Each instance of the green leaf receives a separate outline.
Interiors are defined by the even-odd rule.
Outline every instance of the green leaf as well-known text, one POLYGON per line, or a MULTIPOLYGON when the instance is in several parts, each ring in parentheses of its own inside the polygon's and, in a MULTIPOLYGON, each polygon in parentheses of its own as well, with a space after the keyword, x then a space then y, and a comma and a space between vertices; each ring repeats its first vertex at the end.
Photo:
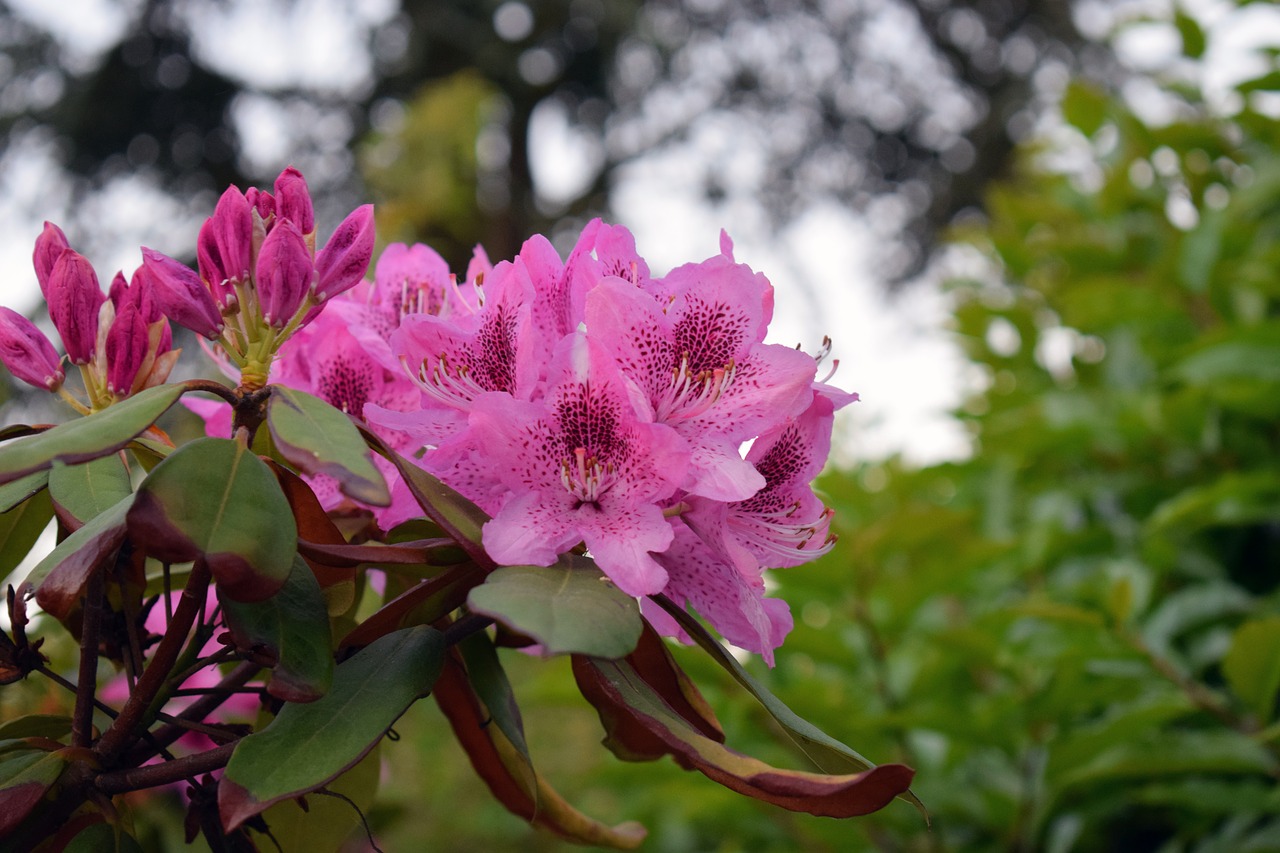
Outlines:
POLYGON ((162 385, 147 390, 92 415, 57 426, 40 434, 15 440, 0 447, 0 483, 9 482, 32 472, 49 468, 55 460, 71 464, 87 461, 111 454, 124 447, 136 436, 142 433, 178 400, 185 389, 180 385, 162 385))
MULTIPOLYGON (((799 716, 745 670, 739 662, 687 611, 677 606, 664 596, 654 596, 653 600, 673 616, 687 634, 756 698, 814 765, 828 774, 866 770, 876 766, 856 751, 830 736, 799 716)), ((899 796, 913 804, 922 814, 926 814, 924 804, 908 789, 899 796)))
POLYGON ((336 667, 330 692, 317 701, 304 704, 288 703, 266 728, 239 741, 219 786, 218 803, 224 826, 228 832, 279 801, 318 789, 355 765, 372 749, 398 717, 418 698, 429 692, 440 672, 445 651, 442 633, 424 625, 384 636, 336 667))
POLYGON ((1074 81, 1068 87, 1063 97, 1061 108, 1066 121, 1087 136, 1092 136, 1102 125, 1106 118, 1109 107, 1109 101, 1103 93, 1089 84, 1074 81))
POLYGON ((313 853, 324 850, 341 849, 340 842, 355 837, 363 839, 364 829, 361 816, 373 807, 381 769, 381 741, 360 762, 327 785, 324 789, 340 796, 330 796, 320 792, 307 796, 305 810, 299 800, 285 800, 266 810, 262 816, 283 853, 313 853))
POLYGON ((128 519, 130 537, 153 557, 171 563, 205 559, 221 591, 236 601, 265 601, 282 587, 292 567, 297 545, 297 528, 291 509, 268 465, 231 439, 204 438, 183 446, 158 465, 141 485, 128 519))
POLYGON ((479 632, 465 639, 458 646, 465 662, 468 678, 476 694, 484 704, 493 721, 516 749, 531 771, 532 765, 524 733, 522 718, 512 689, 492 641, 486 633, 479 632))
POLYGON ((1276 759, 1262 746, 1247 736, 1230 730, 1163 731, 1119 743, 1099 755, 1091 762, 1062 776, 1057 787, 1064 788, 1080 785, 1095 785, 1108 780, 1154 778, 1175 775, 1203 773, 1273 773, 1277 767, 1276 759))
MULTIPOLYGON (((53 506, 47 490, 40 490, 24 502, 0 514, 0 578, 7 576, 17 568, 27 556, 53 517, 53 506)), ((45 476, 42 472, 34 476, 45 476)))
POLYGON ((1181 38, 1183 55, 1189 58, 1198 59, 1204 54, 1206 47, 1206 37, 1204 31, 1195 18, 1178 9, 1175 13, 1174 20, 1175 25, 1181 38))
POLYGON ((271 695, 288 702, 310 702, 322 697, 332 683, 333 665, 330 624, 325 599, 311 570, 301 556, 295 556, 292 568, 281 590, 266 601, 246 603, 220 597, 229 630, 238 648, 267 654, 277 659, 267 690, 271 695))
POLYGON ((64 620, 69 616, 81 597, 85 585, 93 573, 115 557, 125 539, 127 531, 127 516, 135 501, 135 496, 131 494, 112 507, 96 516, 61 542, 32 570, 27 579, 36 589, 36 599, 39 605, 57 619, 64 620))
POLYGON ((1218 525, 1237 526, 1280 519, 1280 470, 1254 470, 1246 473, 1230 472, 1207 484, 1186 489, 1158 505, 1148 519, 1147 528, 1151 533, 1174 532, 1185 534, 1210 526, 1218 525))
POLYGON ((1222 668, 1228 684, 1235 693, 1265 723, 1270 721, 1275 715, 1277 693, 1280 689, 1280 616, 1271 616, 1247 621, 1236 630, 1230 647, 1222 663, 1222 668))
POLYGON ((0 725, 0 740, 40 737, 52 740, 60 740, 71 732, 71 719, 65 716, 44 714, 29 714, 7 721, 0 725))
POLYGON ((0 838, 4 838, 20 824, 40 801, 62 773, 67 762, 60 752, 48 752, 41 750, 23 750, 4 754, 0 759, 0 838))
POLYGON ((391 449, 375 434, 364 430, 363 435, 368 443, 395 465, 404 482, 428 518, 438 524, 445 533, 459 543, 477 565, 484 569, 490 569, 496 566, 482 545, 482 527, 490 519, 481 509, 457 492, 391 449))
POLYGON ((362 439, 358 430, 347 415, 320 399, 292 388, 273 386, 267 412, 267 422, 277 449, 284 459, 308 475, 324 474, 335 478, 343 494, 364 503, 376 506, 388 506, 391 499, 384 479, 372 462, 371 453, 362 439))
POLYGON ((49 491, 56 507, 82 524, 115 505, 131 494, 132 489, 128 471, 122 458, 116 453, 80 464, 68 465, 59 462, 54 464, 48 474, 49 491))
POLYGON ((598 709, 611 741, 619 744, 627 755, 671 754, 682 767, 700 772, 731 790, 790 810, 831 817, 849 817, 876 812, 907 791, 914 772, 903 765, 884 765, 851 774, 820 774, 780 769, 735 751, 701 733, 664 703, 627 661, 611 661, 575 656, 572 665, 583 695, 598 709))
POLYGON ((636 648, 643 626, 636 602, 604 578, 593 562, 575 555, 564 555, 557 564, 549 567, 520 566, 500 568, 491 573, 483 584, 471 590, 467 602, 471 611, 491 616, 511 628, 536 640, 548 654, 578 653, 609 659, 622 658, 636 648))
POLYGON ((0 485, 0 513, 6 513, 48 486, 49 471, 38 471, 16 480, 0 485))

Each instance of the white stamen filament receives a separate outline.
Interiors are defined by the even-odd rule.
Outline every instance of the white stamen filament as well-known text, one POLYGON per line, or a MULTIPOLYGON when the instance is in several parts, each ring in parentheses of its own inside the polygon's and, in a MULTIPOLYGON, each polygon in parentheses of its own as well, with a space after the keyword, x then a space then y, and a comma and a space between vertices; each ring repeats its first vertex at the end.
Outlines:
POLYGON ((454 367, 449 363, 447 354, 442 352, 432 365, 429 359, 424 359, 417 371, 410 369, 405 358, 400 358, 409 376, 419 388, 436 399, 452 407, 465 410, 469 409, 472 401, 486 390, 471 377, 469 367, 465 364, 454 367))
POLYGON ((676 419, 696 417, 708 411, 733 384, 737 370, 736 362, 731 360, 722 368, 704 370, 695 374, 689 367, 689 353, 685 352, 682 356, 680 365, 673 370, 670 387, 663 392, 655 402, 655 413, 658 421, 665 422, 676 419))
POLYGON ((561 461, 561 481, 567 491, 583 503, 594 503, 609 487, 614 479, 615 467, 610 463, 602 463, 596 456, 588 456, 585 448, 575 448, 572 457, 564 457, 561 461))

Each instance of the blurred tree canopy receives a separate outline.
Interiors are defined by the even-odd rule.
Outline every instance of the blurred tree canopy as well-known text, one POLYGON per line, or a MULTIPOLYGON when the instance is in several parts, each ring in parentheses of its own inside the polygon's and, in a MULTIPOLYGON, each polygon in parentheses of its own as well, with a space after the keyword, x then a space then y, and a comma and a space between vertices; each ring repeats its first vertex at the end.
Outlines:
MULTIPOLYGON (((0 3, 0 130, 6 167, 39 149, 67 179, 53 194, 65 201, 67 218, 91 217, 82 202, 128 174, 196 211, 224 186, 268 180, 288 160, 300 165, 336 211, 364 190, 350 150, 355 140, 369 138, 360 160, 371 187, 385 199, 403 198, 406 185, 423 189, 418 211, 399 210, 392 218, 394 237, 424 239, 460 263, 479 240, 497 257, 509 256, 528 234, 605 211, 619 170, 639 157, 675 150, 691 161, 705 199, 748 198, 771 223, 783 225, 823 198, 868 213, 893 240, 884 261, 889 276, 917 269, 934 234, 959 211, 980 203, 983 188, 1006 167, 1011 146, 1031 127, 1045 75, 1082 67, 1104 78, 1116 69, 1104 44, 1092 44, 1077 31, 1068 0, 806 2, 711 2, 560 0, 545 3, 414 0, 379 3, 216 0, 120 0, 97 9, 104 21, 77 22, 32 2, 0 3), (530 128, 540 118, 574 136, 577 179, 568 188, 540 186, 529 154, 530 128)), ((110 231, 99 216, 83 230, 110 231)))

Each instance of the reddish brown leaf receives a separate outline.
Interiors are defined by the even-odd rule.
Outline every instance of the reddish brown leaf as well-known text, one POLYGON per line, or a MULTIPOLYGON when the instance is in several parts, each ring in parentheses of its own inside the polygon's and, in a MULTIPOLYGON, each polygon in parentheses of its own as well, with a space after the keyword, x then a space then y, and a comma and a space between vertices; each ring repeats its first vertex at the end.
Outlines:
POLYGON ((508 810, 534 824, 576 842, 628 850, 636 849, 643 841, 648 832, 637 823, 627 822, 611 827, 597 821, 576 810, 528 766, 515 748, 495 726, 489 725, 489 717, 469 683, 464 668, 452 654, 446 657, 445 667, 433 690, 433 694, 478 774, 494 795, 508 810))
POLYGON ((627 661, 612 661, 574 656, 573 669, 583 694, 597 709, 611 741, 633 754, 648 757, 659 751, 669 754, 685 769, 696 770, 733 791, 792 810, 828 817, 851 817, 878 811, 907 789, 915 772, 904 765, 882 765, 856 774, 832 775, 779 769, 732 750, 702 734, 662 700, 627 661))
POLYGON ((343 637, 339 645, 339 650, 364 647, 380 637, 410 625, 409 617, 422 605, 434 598, 438 599, 429 613, 421 614, 416 624, 431 622, 462 604, 471 588, 483 580, 484 572, 471 563, 449 569, 437 577, 422 581, 385 605, 343 637))
POLYGON ((626 658, 643 680, 682 718, 705 736, 722 744, 725 740, 725 735, 713 711, 691 679, 676 663, 664 641, 646 620, 643 634, 635 651, 626 658))
POLYGON ((326 513, 313 491, 296 474, 273 461, 268 460, 268 464, 275 475, 294 515, 298 530, 300 552, 315 575, 322 589, 342 583, 353 583, 356 575, 352 565, 331 562, 301 552, 302 540, 327 545, 346 545, 346 539, 326 513))

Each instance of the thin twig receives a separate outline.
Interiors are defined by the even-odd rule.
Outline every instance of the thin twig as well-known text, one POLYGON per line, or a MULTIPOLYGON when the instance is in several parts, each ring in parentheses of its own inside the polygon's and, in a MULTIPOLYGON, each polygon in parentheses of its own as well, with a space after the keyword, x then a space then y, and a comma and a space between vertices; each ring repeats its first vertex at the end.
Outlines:
POLYGON ((224 767, 230 759, 236 743, 227 743, 210 750, 159 764, 103 773, 96 778, 95 785, 100 791, 112 795, 173 783, 224 767))

